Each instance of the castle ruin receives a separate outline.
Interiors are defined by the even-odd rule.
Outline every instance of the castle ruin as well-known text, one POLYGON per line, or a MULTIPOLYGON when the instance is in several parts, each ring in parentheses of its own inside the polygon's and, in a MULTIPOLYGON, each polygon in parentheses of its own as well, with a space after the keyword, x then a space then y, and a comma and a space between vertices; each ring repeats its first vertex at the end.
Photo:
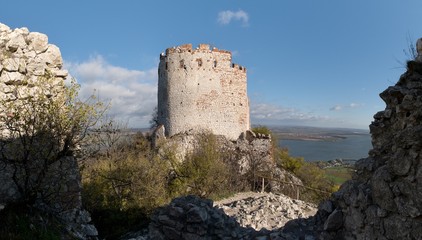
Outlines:
POLYGON ((223 135, 232 140, 236 140, 242 132, 250 129, 249 104, 247 95, 246 68, 233 63, 231 52, 214 48, 210 49, 209 45, 201 44, 196 49, 192 49, 192 43, 166 49, 166 52, 160 55, 158 89, 158 123, 164 126, 166 136, 170 136, 187 131, 208 130, 217 135, 223 135))

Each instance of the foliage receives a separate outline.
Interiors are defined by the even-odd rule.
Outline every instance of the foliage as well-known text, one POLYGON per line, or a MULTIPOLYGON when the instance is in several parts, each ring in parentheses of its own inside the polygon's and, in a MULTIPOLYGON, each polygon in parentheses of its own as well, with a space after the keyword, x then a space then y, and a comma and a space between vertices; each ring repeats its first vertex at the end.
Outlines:
POLYGON ((151 120, 149 122, 151 131, 152 130, 153 130, 158 127, 159 124, 158 119, 158 109, 156 106, 153 111, 151 120))
MULTIPOLYGON (((147 217, 156 208, 164 204, 169 200, 166 187, 169 170, 169 165, 164 161, 160 159, 152 152, 148 140, 141 134, 126 136, 120 131, 119 141, 114 141, 118 136, 108 136, 111 134, 116 134, 112 131, 108 131, 104 130, 100 135, 103 140, 98 142, 110 146, 99 152, 95 158, 87 160, 82 172, 83 178, 83 200, 87 209, 93 213, 93 218, 103 237, 115 237, 120 234, 145 222, 147 217)), ((114 129, 112 123, 109 128, 114 129)))
POLYGON ((415 60, 417 58, 418 54, 415 46, 415 42, 413 41, 411 36, 408 33, 407 40, 408 44, 408 48, 407 49, 403 49, 403 53, 404 53, 408 60, 415 60))
POLYGON ((32 87, 15 86, 15 96, 18 100, 1 99, 0 104, 2 111, 0 115, 0 162, 13 168, 14 170, 13 180, 17 187, 23 202, 32 203, 41 196, 41 186, 51 165, 60 160, 65 156, 71 155, 73 151, 85 136, 89 128, 95 125, 106 109, 94 96, 83 102, 78 99, 79 85, 73 80, 67 85, 60 85, 54 77, 48 73, 34 82, 32 87))
POLYGON ((301 193, 301 199, 309 202, 313 202, 318 203, 323 200, 328 198, 332 192, 336 191, 335 184, 331 180, 327 178, 325 172, 319 167, 315 164, 311 162, 305 162, 302 167, 297 170, 297 176, 302 180, 304 184, 309 189, 305 189, 301 193))
MULTIPOLYGON (((222 196, 226 196, 239 187, 239 177, 233 173, 233 166, 223 161, 227 155, 219 149, 214 135, 206 134, 199 136, 197 140, 197 147, 182 161, 176 157, 176 149, 170 147, 158 153, 152 148, 148 139, 141 134, 134 135, 124 135, 120 137, 120 141, 115 142, 97 153, 95 157, 87 160, 82 171, 83 189, 83 201, 86 207, 92 214, 93 219, 102 238, 114 238, 125 232, 138 228, 141 224, 146 224, 151 213, 158 207, 169 202, 174 197, 187 194, 195 194, 203 197, 216 199, 222 196)), ((105 136, 113 133, 105 128, 100 136, 105 142, 115 137, 105 136)), ((119 131, 120 135, 126 131, 119 131)))
POLYGON ((291 172, 295 174, 301 169, 305 162, 303 157, 293 157, 289 155, 288 149, 284 148, 278 148, 275 152, 275 156, 274 156, 277 166, 291 172))
POLYGON ((252 130, 254 133, 258 133, 266 135, 272 135, 271 131, 268 127, 264 126, 255 126, 257 127, 253 127, 252 130))
POLYGON ((218 195, 225 191, 229 182, 229 169, 223 161, 214 135, 210 134, 204 134, 199 136, 198 137, 198 145, 191 154, 189 154, 183 162, 172 161, 172 164, 174 173, 174 177, 170 184, 170 189, 173 195, 177 195, 192 194, 208 198, 218 195))
POLYGON ((326 177, 330 179, 334 183, 337 185, 341 185, 342 184, 346 181, 351 179, 353 171, 352 168, 348 167, 328 167, 330 168, 325 168, 324 170, 326 177))

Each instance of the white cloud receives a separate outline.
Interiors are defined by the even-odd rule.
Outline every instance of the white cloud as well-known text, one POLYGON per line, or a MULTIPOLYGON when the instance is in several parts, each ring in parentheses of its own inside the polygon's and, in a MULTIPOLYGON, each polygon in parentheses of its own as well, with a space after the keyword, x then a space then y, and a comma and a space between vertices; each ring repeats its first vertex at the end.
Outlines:
POLYGON ((222 11, 218 13, 218 18, 217 20, 220 24, 225 25, 229 24, 232 20, 241 21, 244 27, 248 25, 249 17, 248 13, 242 10, 239 10, 235 12, 228 10, 225 11, 222 11))
POLYGON ((98 55, 80 63, 68 62, 65 61, 65 68, 69 70, 70 74, 81 84, 80 97, 86 99, 95 92, 104 102, 111 101, 111 107, 108 114, 118 120, 128 124, 129 127, 147 127, 151 118, 154 107, 157 105, 157 68, 142 71, 140 70, 132 70, 121 67, 110 65, 102 56, 98 55))
POLYGON ((350 103, 349 106, 351 108, 357 108, 361 106, 361 104, 355 103, 350 103))
POLYGON ((296 109, 292 108, 287 108, 271 104, 261 103, 251 104, 250 111, 251 119, 254 124, 258 123, 275 124, 291 124, 312 123, 319 124, 326 121, 331 120, 327 117, 321 116, 316 115, 311 112, 302 112, 296 109))
POLYGON ((341 111, 347 109, 355 108, 359 108, 359 107, 363 106, 363 104, 355 103, 349 103, 351 104, 344 105, 340 105, 338 104, 334 106, 329 109, 331 111, 341 111))

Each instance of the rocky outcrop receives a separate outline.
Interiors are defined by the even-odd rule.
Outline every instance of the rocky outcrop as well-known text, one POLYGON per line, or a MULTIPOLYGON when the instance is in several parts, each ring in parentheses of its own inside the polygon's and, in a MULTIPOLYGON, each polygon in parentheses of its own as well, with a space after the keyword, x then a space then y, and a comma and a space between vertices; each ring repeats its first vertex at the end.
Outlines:
MULTIPOLYGON (((20 148, 13 148, 15 140, 10 138, 10 133, 1 121, 0 124, 0 140, 2 153, 0 157, 0 211, 8 204, 22 201, 20 186, 36 186, 37 199, 32 204, 38 209, 50 214, 54 214, 65 227, 70 234, 79 239, 84 239, 98 235, 94 226, 89 223, 91 220, 88 212, 83 210, 81 199, 81 182, 79 170, 76 159, 72 156, 64 156, 53 163, 46 164, 47 160, 34 157, 28 157, 31 161, 25 164, 21 164, 11 160, 17 155, 14 151, 20 148)), ((11 29, 7 26, 0 23, 0 102, 5 103, 10 103, 14 106, 22 106, 27 98, 35 98, 41 94, 53 99, 63 93, 64 81, 67 75, 67 71, 62 69, 63 61, 58 47, 48 43, 48 37, 42 33, 30 32, 27 28, 11 29)), ((0 104, 0 118, 13 114, 4 110, 4 105, 0 104)), ((47 147, 41 142, 32 144, 40 151, 47 147)), ((32 133, 33 139, 37 139, 37 133, 32 133)))
MULTIPOLYGON (((356 164, 357 173, 352 180, 344 184, 339 191, 334 194, 332 200, 333 212, 326 211, 320 215, 329 214, 321 234, 325 239, 334 239, 337 234, 349 239, 419 239, 422 235, 422 157, 421 152, 422 144, 422 61, 409 61, 407 70, 401 77, 396 85, 388 87, 380 96, 386 104, 385 110, 375 114, 374 120, 370 126, 372 137, 373 148, 370 152, 368 158, 359 160, 356 164)), ((422 50, 418 45, 419 55, 422 54, 422 50)))
MULTIPOLYGON (((317 214, 312 218, 305 221, 299 220, 289 222, 282 230, 300 236, 303 231, 313 232, 321 239, 420 239, 422 235, 422 157, 421 153, 422 141, 422 61, 408 61, 407 69, 395 86, 390 86, 379 95, 386 104, 385 110, 374 114, 374 120, 370 126, 373 148, 369 153, 369 157, 358 161, 355 165, 356 173, 351 180, 342 185, 339 191, 333 194, 330 200, 321 204, 317 214)), ((419 58, 422 53, 422 39, 418 43, 419 58)))
MULTIPOLYGON (((240 135, 236 141, 232 141, 221 135, 216 136, 217 144, 221 152, 226 153, 225 162, 234 165, 240 175, 246 174, 251 171, 256 172, 256 190, 262 190, 262 179, 261 175, 264 175, 264 187, 266 191, 285 194, 289 196, 297 196, 297 185, 303 185, 301 180, 294 175, 284 169, 278 168, 273 160, 272 151, 272 140, 270 136, 263 134, 257 134, 248 130, 240 135)), ((183 161, 187 155, 199 146, 199 140, 201 135, 210 133, 206 131, 191 131, 180 133, 167 139, 164 134, 164 125, 157 127, 153 134, 153 144, 163 156, 168 151, 174 152, 179 161, 183 161)))

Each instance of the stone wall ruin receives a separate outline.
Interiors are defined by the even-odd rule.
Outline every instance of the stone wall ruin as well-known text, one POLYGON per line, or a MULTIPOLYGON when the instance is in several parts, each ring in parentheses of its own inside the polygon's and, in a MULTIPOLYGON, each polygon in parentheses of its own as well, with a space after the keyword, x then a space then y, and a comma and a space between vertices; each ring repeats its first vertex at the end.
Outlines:
POLYGON ((160 56, 158 90, 158 123, 164 125, 166 136, 170 136, 190 130, 208 130, 217 135, 223 135, 230 139, 234 140, 238 138, 240 134, 250 128, 249 111, 249 105, 246 86, 246 68, 233 63, 231 52, 212 48, 206 44, 200 44, 198 48, 192 49, 191 43, 177 47, 169 48, 160 56))
POLYGON ((285 226, 283 231, 293 233, 300 237, 306 238, 306 234, 318 236, 318 239, 332 240, 337 239, 380 239, 384 240, 403 239, 421 239, 422 235, 422 94, 422 39, 418 39, 417 44, 418 57, 407 63, 407 70, 400 78, 396 85, 389 87, 379 95, 386 104, 385 110, 376 113, 370 127, 373 148, 369 153, 369 157, 360 160, 355 164, 356 173, 351 180, 343 184, 338 192, 333 193, 331 199, 321 204, 317 214, 312 218, 305 221, 296 220, 285 226))
MULTIPOLYGON (((13 106, 22 106, 29 97, 35 98, 41 94, 53 99, 63 95, 64 81, 68 75, 67 71, 62 69, 63 61, 58 47, 48 43, 48 37, 44 34, 36 32, 31 32, 26 28, 11 29, 0 22, 0 103, 0 119, 15 113, 5 111, 4 104, 13 103, 13 106)), ((48 170, 43 178, 32 177, 39 175, 42 168, 46 168, 43 161, 31 161, 25 166, 31 169, 31 176, 28 181, 28 186, 36 184, 31 182, 42 178, 38 194, 44 198, 36 199, 34 206, 38 209, 53 214, 65 224, 67 231, 77 239, 85 239, 90 236, 94 236, 98 234, 94 226, 88 223, 91 221, 89 213, 82 209, 81 192, 82 187, 78 165, 74 156, 65 156, 48 166, 48 170)), ((0 159, 0 211, 9 204, 20 202, 22 197, 16 182, 21 185, 24 178, 16 177, 25 172, 19 164, 5 160, 9 156, 8 153, 14 154, 13 151, 8 151, 7 144, 12 140, 4 122, 0 122, 0 140, 2 141, 0 159)), ((44 146, 40 142, 39 147, 41 152, 44 146)), ((33 160, 38 158, 29 158, 33 160)))

